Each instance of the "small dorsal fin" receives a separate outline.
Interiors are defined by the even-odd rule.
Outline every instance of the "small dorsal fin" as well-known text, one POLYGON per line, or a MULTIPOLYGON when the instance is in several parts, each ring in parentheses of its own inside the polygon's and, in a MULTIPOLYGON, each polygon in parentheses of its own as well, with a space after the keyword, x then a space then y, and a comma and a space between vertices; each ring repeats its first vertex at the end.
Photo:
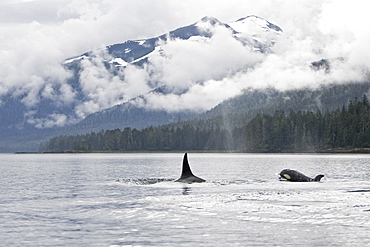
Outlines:
POLYGON ((318 175, 312 180, 317 181, 319 182, 321 179, 322 178, 325 176, 321 174, 319 175, 318 175))

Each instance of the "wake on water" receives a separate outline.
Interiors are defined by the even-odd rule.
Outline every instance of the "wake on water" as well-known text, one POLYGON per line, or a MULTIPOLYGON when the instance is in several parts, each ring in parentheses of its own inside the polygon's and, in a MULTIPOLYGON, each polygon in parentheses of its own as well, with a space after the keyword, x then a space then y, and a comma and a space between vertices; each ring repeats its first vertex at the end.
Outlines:
POLYGON ((156 184, 162 182, 168 182, 173 181, 172 179, 160 178, 133 178, 119 179, 119 178, 114 181, 116 182, 128 185, 149 185, 156 184))
MULTIPOLYGON (((114 181, 116 182, 125 185, 154 185, 160 183, 164 183, 168 185, 173 183, 177 186, 175 182, 176 179, 164 178, 119 178, 114 181)), ((247 185, 254 184, 265 183, 268 181, 262 180, 208 180, 205 182, 205 186, 210 185, 247 185)))

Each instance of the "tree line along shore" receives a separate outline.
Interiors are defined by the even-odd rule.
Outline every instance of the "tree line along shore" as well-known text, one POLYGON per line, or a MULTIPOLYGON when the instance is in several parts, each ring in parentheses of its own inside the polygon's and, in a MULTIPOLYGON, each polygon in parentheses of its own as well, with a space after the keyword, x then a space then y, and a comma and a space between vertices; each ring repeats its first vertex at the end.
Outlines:
POLYGON ((123 129, 106 130, 80 135, 63 135, 55 137, 41 144, 39 152, 141 152, 180 151, 189 150, 203 152, 292 152, 345 153, 370 153, 370 104, 365 94, 361 100, 356 98, 350 101, 348 106, 339 107, 333 111, 291 111, 287 113, 281 110, 276 111, 273 115, 259 113, 251 120, 240 127, 209 126, 205 125, 201 127, 190 124, 175 125, 176 124, 138 129, 128 127, 123 129))

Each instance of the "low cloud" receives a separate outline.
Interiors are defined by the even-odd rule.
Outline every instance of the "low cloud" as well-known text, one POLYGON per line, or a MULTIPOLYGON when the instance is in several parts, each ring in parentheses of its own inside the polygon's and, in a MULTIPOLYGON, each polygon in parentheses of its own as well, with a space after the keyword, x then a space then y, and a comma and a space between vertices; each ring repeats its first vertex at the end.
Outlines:
POLYGON ((206 81, 203 85, 197 84, 190 87, 188 91, 184 94, 179 95, 175 94, 170 94, 166 95, 155 93, 151 93, 145 96, 145 102, 142 101, 142 99, 138 99, 134 102, 139 106, 145 107, 150 109, 161 110, 165 109, 170 112, 175 112, 181 110, 190 110, 196 112, 202 112, 209 109, 213 107, 224 100, 237 95, 241 93, 241 88, 235 83, 229 80, 225 79, 226 80, 216 81, 212 80, 206 81))
POLYGON ((229 29, 222 26, 217 26, 212 30, 213 36, 209 39, 201 38, 197 38, 186 40, 177 39, 168 41, 163 47, 162 51, 149 59, 149 65, 147 69, 152 73, 161 84, 171 89, 174 94, 165 95, 157 93, 152 93, 146 96, 146 108, 163 109, 171 111, 188 110, 203 111, 209 109, 224 100, 240 93, 242 88, 242 84, 226 79, 244 71, 248 71, 262 61, 265 55, 258 52, 253 52, 251 47, 245 46, 233 37, 229 29))
POLYGON ((25 117, 27 121, 41 128, 62 125, 75 122, 94 112, 122 103, 141 95, 145 95, 145 101, 138 99, 136 103, 142 106, 173 111, 189 109, 199 111, 207 110, 224 100, 241 93, 244 88, 261 88, 274 87, 280 90, 308 87, 317 87, 324 84, 364 81, 369 78, 370 62, 370 30, 364 27, 370 21, 366 1, 355 0, 350 2, 342 0, 278 1, 249 1, 232 0, 220 3, 205 0, 199 1, 150 0, 138 1, 57 0, 52 3, 46 0, 22 1, 7 0, 0 3, 0 96, 0 103, 8 96, 20 99, 26 109, 25 117), (169 40, 160 52, 150 57, 150 63, 142 69, 131 65, 113 73, 103 64, 111 59, 102 47, 132 39, 154 37, 207 16, 213 16, 226 23, 252 14, 260 16, 279 26, 284 30, 284 34, 277 37, 271 53, 258 53, 234 39, 229 30, 221 26, 211 28, 213 35, 211 39, 169 40), (75 85, 68 84, 72 74, 61 65, 65 59, 91 50, 96 50, 93 60, 83 60, 80 75, 80 92, 75 85), (56 111, 44 117, 35 117, 41 101, 48 101, 56 107, 56 111), (330 61, 330 72, 311 69, 310 63, 324 58, 330 61), (162 95, 151 90, 159 86, 164 86, 175 93, 162 95), (72 109, 73 113, 57 112, 64 107, 72 109))
POLYGON ((186 88, 195 83, 201 83, 208 80, 219 80, 232 74, 241 69, 245 69, 253 66, 262 60, 263 54, 252 52, 250 47, 244 46, 234 38, 229 30, 222 26, 218 26, 213 29, 213 35, 210 39, 196 38, 188 40, 182 40, 178 39, 169 41, 163 48, 162 55, 158 55, 151 58, 150 61, 155 71, 160 71, 161 76, 160 81, 169 86, 173 86, 181 89, 186 88))
POLYGON ((127 101, 151 90, 147 83, 147 72, 133 65, 129 65, 124 69, 119 69, 114 71, 106 66, 106 63, 114 59, 107 52, 107 51, 103 49, 94 53, 93 58, 91 59, 85 59, 81 61, 81 70, 79 76, 79 82, 84 98, 82 103, 76 106, 75 111, 77 117, 81 119, 92 113, 102 110, 127 101))
POLYGON ((51 114, 45 118, 35 118, 33 115, 34 112, 31 111, 27 113, 27 123, 34 125, 37 128, 47 128, 58 127, 62 127, 68 124, 77 123, 74 121, 71 122, 71 118, 63 114, 51 114))

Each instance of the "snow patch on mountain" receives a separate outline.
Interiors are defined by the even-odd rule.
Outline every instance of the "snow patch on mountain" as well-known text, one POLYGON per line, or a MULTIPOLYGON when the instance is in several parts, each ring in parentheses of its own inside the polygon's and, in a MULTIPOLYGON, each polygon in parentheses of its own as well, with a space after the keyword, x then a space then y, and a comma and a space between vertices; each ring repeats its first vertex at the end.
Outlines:
POLYGON ((66 60, 66 62, 65 60, 63 64, 69 64, 73 62, 78 61, 85 59, 88 59, 89 57, 85 55, 80 55, 82 56, 74 57, 66 60))
POLYGON ((244 44, 249 45, 256 51, 265 52, 269 52, 276 42, 278 36, 282 35, 283 33, 282 29, 275 25, 262 18, 253 15, 246 17, 233 22, 227 24, 237 32, 235 36, 243 42, 244 44))
POLYGON ((109 62, 109 63, 115 65, 113 66, 122 67, 127 66, 128 63, 121 58, 115 58, 110 61, 109 62))
POLYGON ((139 45, 143 45, 144 44, 146 40, 135 40, 137 41, 139 45))
POLYGON ((282 29, 279 27, 273 24, 262 18, 252 15, 247 17, 239 19, 237 21, 229 23, 227 24, 230 26, 236 31, 240 33, 247 33, 251 35, 254 35, 259 34, 262 32, 275 32, 280 34, 283 33, 282 29))

